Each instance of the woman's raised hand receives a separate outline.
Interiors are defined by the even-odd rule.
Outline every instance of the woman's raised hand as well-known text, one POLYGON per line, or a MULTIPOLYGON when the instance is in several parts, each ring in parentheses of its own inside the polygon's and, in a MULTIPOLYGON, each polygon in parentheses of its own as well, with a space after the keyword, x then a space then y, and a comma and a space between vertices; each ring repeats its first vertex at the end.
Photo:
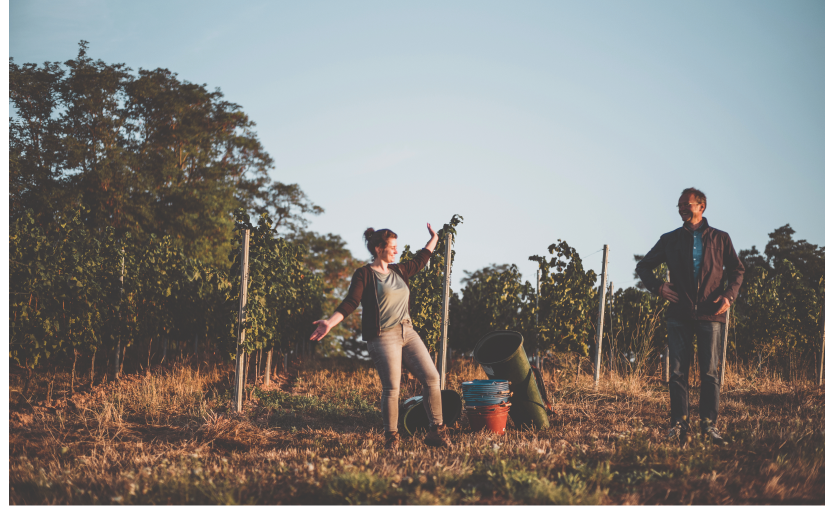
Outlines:
POLYGON ((438 232, 432 227, 430 223, 427 223, 427 227, 429 232, 431 236, 431 238, 436 238, 438 241, 438 232))
POLYGON ((436 230, 427 222, 427 227, 431 237, 427 244, 426 243, 425 249, 429 250, 432 254, 434 250, 438 241, 438 234, 436 230))

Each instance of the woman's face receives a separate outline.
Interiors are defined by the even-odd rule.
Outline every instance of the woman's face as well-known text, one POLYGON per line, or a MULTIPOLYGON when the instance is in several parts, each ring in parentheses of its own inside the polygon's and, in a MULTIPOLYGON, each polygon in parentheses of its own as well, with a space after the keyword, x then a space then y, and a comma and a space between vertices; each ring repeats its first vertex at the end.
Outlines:
POLYGON ((390 238, 387 240, 387 244, 385 248, 376 247, 377 259, 384 261, 386 263, 394 263, 396 255, 398 254, 397 246, 397 242, 395 238, 390 238))

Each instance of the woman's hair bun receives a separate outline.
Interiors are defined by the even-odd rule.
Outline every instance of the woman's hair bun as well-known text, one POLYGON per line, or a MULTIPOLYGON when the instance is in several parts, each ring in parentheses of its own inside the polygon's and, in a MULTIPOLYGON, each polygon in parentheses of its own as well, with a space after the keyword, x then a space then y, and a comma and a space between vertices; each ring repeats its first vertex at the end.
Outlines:
POLYGON ((386 247, 388 239, 393 238, 397 238, 397 234, 388 229, 383 229, 376 231, 371 227, 364 232, 363 236, 368 250, 375 259, 376 255, 376 249, 377 247, 382 249, 386 247))

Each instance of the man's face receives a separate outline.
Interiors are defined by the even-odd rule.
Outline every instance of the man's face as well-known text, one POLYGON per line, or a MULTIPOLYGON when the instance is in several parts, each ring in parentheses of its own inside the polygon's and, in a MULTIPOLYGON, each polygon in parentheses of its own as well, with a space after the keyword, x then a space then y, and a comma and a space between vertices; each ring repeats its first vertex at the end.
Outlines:
POLYGON ((697 222, 702 219, 702 215, 705 208, 705 204, 697 204, 696 197, 692 194, 681 196, 678 202, 678 211, 683 221, 688 221, 697 222))

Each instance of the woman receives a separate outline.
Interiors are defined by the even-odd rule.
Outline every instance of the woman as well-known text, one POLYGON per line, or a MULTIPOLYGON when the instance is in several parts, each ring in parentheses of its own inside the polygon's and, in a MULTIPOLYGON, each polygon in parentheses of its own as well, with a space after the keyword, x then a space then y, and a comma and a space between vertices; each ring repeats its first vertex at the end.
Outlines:
POLYGON ((423 442, 430 446, 450 446, 446 428, 443 423, 439 375, 424 343, 413 328, 410 317, 410 300, 409 279, 426 265, 438 241, 437 233, 428 222, 427 227, 432 238, 410 261, 398 264, 393 263, 397 254, 397 235, 388 229, 375 231, 370 227, 364 234, 366 245, 373 258, 373 262, 356 270, 352 278, 348 294, 329 319, 316 321, 317 327, 309 339, 317 342, 361 304, 363 308, 362 319, 362 337, 367 343, 369 353, 377 369, 382 385, 381 405, 385 434, 385 449, 391 450, 398 447, 398 434, 399 398, 402 362, 424 386, 423 403, 431 425, 423 442))

